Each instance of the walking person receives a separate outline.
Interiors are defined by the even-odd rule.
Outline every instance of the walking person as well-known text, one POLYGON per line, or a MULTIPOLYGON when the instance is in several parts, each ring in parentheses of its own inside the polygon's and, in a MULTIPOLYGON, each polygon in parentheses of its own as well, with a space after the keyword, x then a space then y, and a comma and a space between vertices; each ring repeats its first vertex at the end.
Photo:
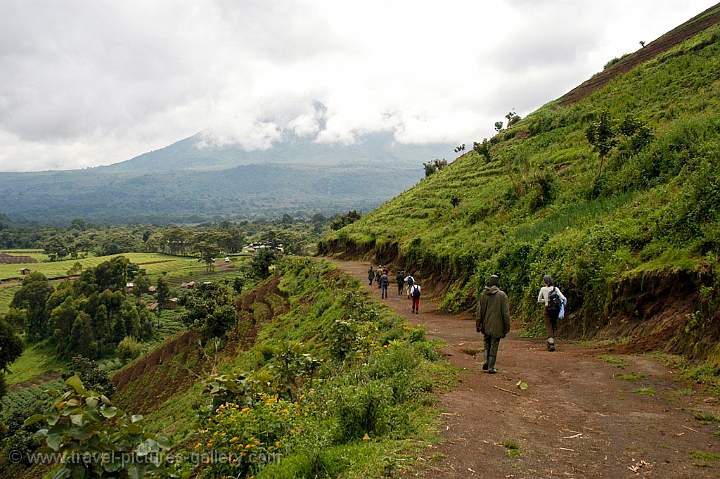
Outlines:
POLYGON ((404 281, 406 288, 406 294, 409 299, 411 297, 410 292, 410 291, 414 283, 414 279, 412 275, 408 274, 407 278, 406 276, 404 280, 404 281))
POLYGON ((405 274, 404 270, 399 270, 398 272, 397 270, 395 277, 397 285, 398 296, 401 296, 403 292, 405 274))
POLYGON ((484 335, 485 361, 481 369, 493 375, 497 372, 495 368, 500 339, 505 337, 510 330, 511 319, 510 317, 508 297, 498 286, 499 278, 496 274, 487 278, 485 288, 479 299, 476 311, 476 331, 484 335))
POLYGON ((381 288, 380 279, 382 275, 382 266, 379 266, 375 273, 375 280, 379 289, 381 288))
POLYGON ((412 301, 412 313, 419 314, 420 301, 421 293, 421 287, 418 283, 414 282, 410 288, 410 294, 412 301))
POLYGON ((371 286, 375 277, 375 270, 374 270, 372 265, 371 265, 368 271, 368 277, 369 285, 371 286))
POLYGON ((544 275, 543 282, 545 286, 541 287, 538 296, 538 303, 544 304, 544 319, 546 328, 547 342, 547 350, 551 352, 556 351, 555 338, 558 319, 564 318, 564 311, 567 300, 560 290, 553 283, 553 278, 549 275, 544 275))
POLYGON ((384 269, 383 273, 380 278, 381 299, 386 299, 388 295, 389 280, 388 271, 384 269))

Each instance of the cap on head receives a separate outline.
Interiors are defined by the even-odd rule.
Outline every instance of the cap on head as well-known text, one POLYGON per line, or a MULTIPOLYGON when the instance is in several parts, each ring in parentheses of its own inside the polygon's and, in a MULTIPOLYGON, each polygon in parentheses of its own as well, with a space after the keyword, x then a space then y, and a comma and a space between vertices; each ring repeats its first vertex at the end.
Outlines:
POLYGON ((497 286, 499 283, 499 278, 497 275, 493 274, 486 279, 486 286, 489 287, 497 286))
POLYGON ((549 275, 544 275, 543 277, 543 281, 547 286, 551 286, 553 282, 552 277, 549 275))

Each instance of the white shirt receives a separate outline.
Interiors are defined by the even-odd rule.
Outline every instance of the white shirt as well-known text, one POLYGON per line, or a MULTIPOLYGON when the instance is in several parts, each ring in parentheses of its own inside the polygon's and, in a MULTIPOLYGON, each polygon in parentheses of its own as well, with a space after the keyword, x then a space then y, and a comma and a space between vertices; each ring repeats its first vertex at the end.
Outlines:
POLYGON ((554 288, 560 298, 564 303, 567 303, 566 297, 562 293, 558 287, 552 286, 545 286, 540 289, 537 302, 540 303, 544 303, 546 307, 549 303, 549 294, 554 288))
POLYGON ((420 285, 416 283, 410 289, 411 296, 414 291, 416 287, 419 293, 421 293, 421 289, 420 285))

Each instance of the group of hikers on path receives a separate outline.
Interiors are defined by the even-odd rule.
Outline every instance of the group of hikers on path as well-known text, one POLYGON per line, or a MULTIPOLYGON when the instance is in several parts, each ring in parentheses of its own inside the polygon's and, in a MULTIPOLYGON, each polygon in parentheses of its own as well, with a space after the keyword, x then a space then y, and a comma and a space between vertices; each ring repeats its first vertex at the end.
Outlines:
MULTIPOLYGON (((406 295, 412 302, 411 312, 415 314, 419 314, 420 306, 420 300, 422 288, 411 274, 407 274, 402 270, 398 270, 395 275, 395 279, 397 286, 397 295, 400 296, 406 295)), ((389 274, 389 270, 385 267, 381 265, 375 268, 371 265, 368 271, 368 283, 371 287, 375 281, 381 292, 381 299, 386 299, 388 296, 388 289, 390 281, 389 274)))
MULTIPOLYGON (((486 278, 485 287, 479 298, 475 311, 476 331, 484 335, 484 362, 482 369, 486 372, 492 374, 497 372, 495 367, 500 340, 509 334, 511 323, 509 301, 506 293, 499 288, 500 277, 494 274, 486 278)), ((550 275, 543 275, 543 284, 538 293, 537 302, 543 305, 544 319, 547 341, 547 350, 553 353, 556 349, 555 338, 558 321, 564 318, 567 299, 555 285, 550 275)), ((398 296, 406 295, 412 302, 412 313, 419 314, 420 305, 421 287, 412 275, 400 269, 395 276, 398 296)), ((385 300, 388 296, 389 278, 389 270, 381 265, 375 268, 371 265, 368 271, 368 281, 371 286, 375 281, 381 291, 381 298, 385 300)))

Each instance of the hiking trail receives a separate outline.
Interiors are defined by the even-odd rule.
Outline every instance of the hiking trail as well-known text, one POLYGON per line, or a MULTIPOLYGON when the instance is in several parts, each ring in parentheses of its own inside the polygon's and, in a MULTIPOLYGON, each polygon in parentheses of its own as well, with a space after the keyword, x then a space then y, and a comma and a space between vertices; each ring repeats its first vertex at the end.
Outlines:
MULTIPOLYGON (((417 468, 410 476, 432 478, 629 478, 642 477, 665 478, 720 478, 720 437, 713 435, 718 425, 700 423, 693 415, 699 411, 718 411, 718 400, 700 391, 691 391, 686 383, 675 380, 671 370, 647 356, 614 353, 612 346, 596 347, 559 340, 557 353, 546 352, 544 339, 523 339, 514 331, 500 343, 496 376, 482 372, 482 335, 475 332, 475 324, 470 315, 452 315, 438 311, 437 304, 425 294, 421 300, 420 315, 410 314, 410 301, 398 295, 394 281, 389 287, 389 298, 382 302, 412 323, 425 327, 429 337, 445 341, 442 352, 453 365, 462 369, 459 383, 439 398, 442 442, 426 448, 417 460, 417 468), (624 369, 598 359, 601 354, 610 354, 622 361, 624 369), (516 387, 518 380, 528 384, 527 391, 516 387)), ((366 286, 369 263, 328 258, 341 270, 360 280, 366 286)), ((373 283, 372 294, 380 302, 380 291, 373 283)))

